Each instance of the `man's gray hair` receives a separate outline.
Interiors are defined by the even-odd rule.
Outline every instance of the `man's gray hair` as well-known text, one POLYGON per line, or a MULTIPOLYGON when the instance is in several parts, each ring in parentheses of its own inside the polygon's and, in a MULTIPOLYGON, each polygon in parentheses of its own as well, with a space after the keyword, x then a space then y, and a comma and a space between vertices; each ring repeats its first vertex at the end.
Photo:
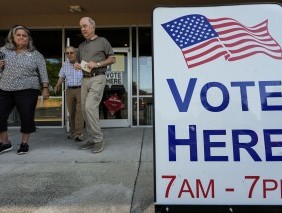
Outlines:
POLYGON ((77 48, 76 48, 73 46, 67 46, 66 45, 65 50, 69 49, 73 49, 76 53, 77 52, 77 48))
POLYGON ((88 21, 89 21, 90 24, 94 27, 95 27, 95 21, 93 19, 89 17, 88 21))

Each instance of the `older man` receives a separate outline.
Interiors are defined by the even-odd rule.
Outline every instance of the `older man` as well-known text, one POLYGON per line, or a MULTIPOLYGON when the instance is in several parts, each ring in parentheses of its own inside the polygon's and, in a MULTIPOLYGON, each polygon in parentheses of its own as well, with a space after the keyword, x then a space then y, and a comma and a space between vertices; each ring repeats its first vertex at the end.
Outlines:
POLYGON ((86 40, 78 46, 77 57, 78 62, 73 65, 77 69, 83 69, 82 89, 81 97, 82 111, 83 115, 86 125, 86 130, 88 135, 88 139, 85 143, 80 146, 80 149, 93 149, 93 153, 97 153, 102 151, 104 146, 104 141, 103 134, 101 130, 99 119, 99 106, 102 99, 104 89, 106 82, 106 78, 105 73, 107 69, 107 66, 112 64, 116 62, 113 50, 108 40, 95 34, 95 23, 93 19, 89 17, 82 17, 79 23, 81 28, 82 34, 86 40))
POLYGON ((69 46, 65 48, 65 52, 67 59, 63 64, 60 70, 59 74, 59 78, 54 88, 54 92, 58 92, 62 83, 65 81, 67 86, 66 91, 66 95, 67 107, 69 112, 70 122, 70 135, 67 137, 70 139, 74 139, 77 141, 84 141, 84 121, 81 110, 81 88, 82 72, 75 70, 73 66, 76 60, 76 50, 73 46, 69 46))

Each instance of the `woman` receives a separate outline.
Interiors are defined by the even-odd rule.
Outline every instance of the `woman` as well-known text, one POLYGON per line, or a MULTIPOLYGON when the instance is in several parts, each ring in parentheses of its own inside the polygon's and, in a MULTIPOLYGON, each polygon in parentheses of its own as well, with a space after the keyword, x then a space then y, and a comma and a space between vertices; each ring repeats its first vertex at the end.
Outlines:
POLYGON ((9 32, 4 46, 0 48, 0 51, 5 55, 4 60, 0 60, 0 120, 0 137, 1 141, 0 146, 0 154, 12 150, 13 146, 9 140, 7 129, 7 121, 10 113, 15 106, 17 110, 21 121, 21 127, 22 139, 20 147, 17 152, 19 154, 24 154, 28 152, 29 148, 28 144, 30 133, 32 133, 36 130, 34 118, 36 106, 41 87, 42 87, 42 95, 44 100, 49 99, 49 93, 48 86, 49 82, 45 60, 42 54, 36 50, 33 44, 33 40, 28 29, 26 27, 19 25, 15 25, 9 32))

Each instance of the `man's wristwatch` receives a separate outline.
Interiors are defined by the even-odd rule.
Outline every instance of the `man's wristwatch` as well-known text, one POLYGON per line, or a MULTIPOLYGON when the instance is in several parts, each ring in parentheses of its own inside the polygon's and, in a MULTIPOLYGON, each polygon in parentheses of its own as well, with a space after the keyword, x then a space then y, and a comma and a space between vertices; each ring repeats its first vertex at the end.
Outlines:
POLYGON ((99 62, 97 63, 98 67, 100 67, 100 63, 99 62))

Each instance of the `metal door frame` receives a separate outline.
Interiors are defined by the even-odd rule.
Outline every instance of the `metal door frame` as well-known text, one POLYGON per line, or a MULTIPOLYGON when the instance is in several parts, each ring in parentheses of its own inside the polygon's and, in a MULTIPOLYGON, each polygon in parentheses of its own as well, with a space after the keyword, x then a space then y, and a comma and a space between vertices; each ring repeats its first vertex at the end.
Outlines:
POLYGON ((127 53, 127 85, 128 90, 127 93, 127 99, 128 97, 127 103, 128 115, 127 119, 100 119, 100 123, 102 128, 119 127, 131 127, 132 123, 131 124, 132 112, 131 108, 132 104, 132 100, 131 81, 132 80, 131 75, 131 58, 130 49, 126 47, 127 48, 113 48, 114 52, 123 53, 127 53))

